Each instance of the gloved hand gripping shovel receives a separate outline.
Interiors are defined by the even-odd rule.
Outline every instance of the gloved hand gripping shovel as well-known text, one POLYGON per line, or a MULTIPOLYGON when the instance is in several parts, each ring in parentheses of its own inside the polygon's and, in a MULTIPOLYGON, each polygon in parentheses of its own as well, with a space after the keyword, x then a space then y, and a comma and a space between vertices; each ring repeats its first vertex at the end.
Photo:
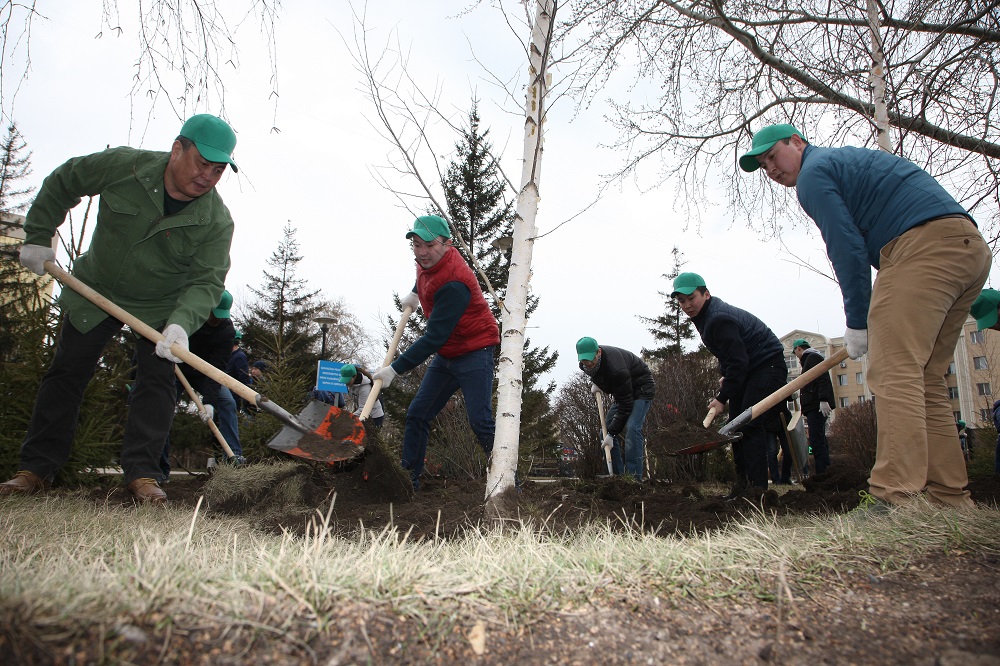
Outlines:
MULTIPOLYGON (((171 348, 171 353, 209 378, 223 385, 285 424, 285 428, 268 443, 269 447, 301 458, 330 463, 352 459, 362 451, 364 428, 352 413, 329 406, 323 419, 312 428, 269 399, 175 343, 171 348), (282 438, 286 431, 294 434, 282 438)), ((162 334, 124 310, 52 262, 47 260, 43 265, 47 272, 113 317, 127 325, 134 332, 153 342, 159 342, 165 338, 162 334)))
MULTIPOLYGON (((601 427, 602 443, 606 441, 607 437, 607 430, 605 412, 604 410, 602 394, 598 392, 594 394, 597 404, 601 427)), ((613 469, 611 451, 612 447, 608 445, 603 446, 605 454, 608 471, 609 476, 614 476, 613 469)))
MULTIPOLYGON (((406 305, 403 310, 392 339, 381 367, 386 367, 393 361, 397 348, 405 328, 406 323, 414 309, 406 305)), ((359 420, 364 422, 371 413, 377 399, 383 383, 381 379, 375 379, 371 390, 359 416, 359 420)))

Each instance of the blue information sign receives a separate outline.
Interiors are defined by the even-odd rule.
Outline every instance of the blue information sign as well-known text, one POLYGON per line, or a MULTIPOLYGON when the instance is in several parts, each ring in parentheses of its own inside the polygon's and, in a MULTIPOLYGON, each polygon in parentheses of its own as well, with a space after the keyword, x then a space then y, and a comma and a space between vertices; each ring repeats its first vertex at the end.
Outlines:
POLYGON ((346 364, 342 362, 338 362, 321 360, 318 362, 316 386, 317 390, 322 391, 328 391, 338 393, 348 393, 347 386, 341 380, 340 369, 346 364))

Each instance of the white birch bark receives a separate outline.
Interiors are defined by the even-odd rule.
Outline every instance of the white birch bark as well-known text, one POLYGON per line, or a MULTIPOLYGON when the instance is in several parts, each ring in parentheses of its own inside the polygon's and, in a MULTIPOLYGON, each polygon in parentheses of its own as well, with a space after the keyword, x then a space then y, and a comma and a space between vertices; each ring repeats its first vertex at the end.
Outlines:
POLYGON ((873 88, 873 100, 875 108, 875 122, 877 134, 877 142, 880 148, 887 152, 893 153, 891 139, 889 133, 889 120, 885 97, 886 88, 885 79, 884 53, 880 31, 880 23, 877 3, 873 0, 867 0, 868 21, 871 34, 873 63, 869 78, 873 88))
POLYGON ((547 104, 549 48, 554 7, 552 0, 537 0, 535 18, 529 48, 529 82, 526 94, 522 176, 513 228, 513 241, 506 295, 501 324, 501 341, 498 368, 498 401, 496 417, 496 432, 491 464, 486 485, 486 502, 512 486, 517 463, 521 415, 523 359, 526 322, 526 305, 531 274, 531 263, 536 226, 535 222, 540 196, 540 180, 543 144, 543 129, 547 104))

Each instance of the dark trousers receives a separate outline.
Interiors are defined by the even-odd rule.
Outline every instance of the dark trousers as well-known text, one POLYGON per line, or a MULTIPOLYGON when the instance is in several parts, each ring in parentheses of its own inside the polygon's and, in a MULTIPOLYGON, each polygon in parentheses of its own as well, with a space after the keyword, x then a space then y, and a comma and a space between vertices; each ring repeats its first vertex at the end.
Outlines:
MULTIPOLYGON (((766 489, 768 484, 767 441, 769 436, 768 429, 774 430, 778 412, 784 407, 780 402, 776 407, 746 424, 741 430, 743 437, 732 444, 737 481, 745 480, 749 485, 766 489)), ((729 401, 729 415, 732 420, 744 411, 781 388, 787 382, 787 369, 783 356, 776 356, 749 372, 743 384, 742 390, 729 401)))
POLYGON ((792 459, 787 440, 783 433, 767 431, 766 435, 768 443, 768 465, 771 481, 776 484, 791 484, 791 473, 792 459), (782 453, 780 465, 777 456, 779 449, 782 453))
POLYGON ((828 419, 823 415, 821 411, 817 410, 805 414, 808 430, 808 437, 809 443, 813 456, 817 474, 821 474, 825 472, 830 465, 830 461, 829 446, 826 434, 826 424, 828 419))
MULTIPOLYGON (((20 467, 49 480, 69 459, 85 390, 93 375, 106 345, 123 326, 122 322, 109 317, 86 333, 81 333, 64 317, 52 364, 40 384, 27 434, 22 444, 20 467)), ((158 462, 174 415, 175 395, 174 364, 155 355, 155 346, 144 338, 137 341, 137 368, 123 441, 121 460, 126 483, 145 477, 158 479, 160 475, 158 462)))

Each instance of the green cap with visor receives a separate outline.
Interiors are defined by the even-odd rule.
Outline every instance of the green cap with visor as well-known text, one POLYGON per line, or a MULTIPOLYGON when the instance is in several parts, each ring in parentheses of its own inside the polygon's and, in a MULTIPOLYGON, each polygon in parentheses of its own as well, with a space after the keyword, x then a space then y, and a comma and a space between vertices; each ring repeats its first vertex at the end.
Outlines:
POLYGON ((797 135, 805 139, 804 135, 791 124, 775 124, 763 128, 753 136, 751 150, 739 158, 739 164, 742 170, 749 173, 757 170, 761 166, 756 158, 769 150, 779 141, 797 135))

